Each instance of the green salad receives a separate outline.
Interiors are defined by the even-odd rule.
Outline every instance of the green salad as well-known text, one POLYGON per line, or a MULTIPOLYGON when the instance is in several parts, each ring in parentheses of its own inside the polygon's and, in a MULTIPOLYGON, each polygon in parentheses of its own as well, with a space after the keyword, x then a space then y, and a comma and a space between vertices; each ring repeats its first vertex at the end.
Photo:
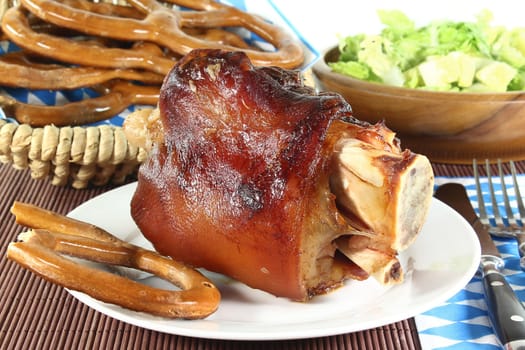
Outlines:
POLYGON ((491 24, 493 17, 491 12, 487 10, 482 11, 474 22, 435 21, 418 28, 403 12, 396 10, 378 10, 380 22, 386 27, 377 35, 360 34, 341 38, 339 45, 340 54, 339 61, 328 64, 333 71, 363 80, 403 87, 442 91, 497 92, 525 90, 525 28, 508 29, 503 26, 496 26, 491 24))

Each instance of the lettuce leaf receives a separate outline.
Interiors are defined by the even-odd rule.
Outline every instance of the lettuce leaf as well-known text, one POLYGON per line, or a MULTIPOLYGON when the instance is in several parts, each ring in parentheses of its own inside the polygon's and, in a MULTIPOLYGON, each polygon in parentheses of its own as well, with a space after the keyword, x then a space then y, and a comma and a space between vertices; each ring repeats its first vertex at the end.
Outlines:
POLYGON ((475 22, 434 21, 422 27, 417 27, 411 19, 400 10, 380 10, 376 12, 384 27, 379 34, 360 34, 341 38, 339 44, 340 55, 339 62, 330 64, 333 70, 359 79, 412 88, 432 89, 442 91, 468 91, 477 90, 496 91, 525 90, 525 28, 516 28, 509 30, 501 26, 490 25, 493 17, 489 10, 484 10, 479 13, 475 22))

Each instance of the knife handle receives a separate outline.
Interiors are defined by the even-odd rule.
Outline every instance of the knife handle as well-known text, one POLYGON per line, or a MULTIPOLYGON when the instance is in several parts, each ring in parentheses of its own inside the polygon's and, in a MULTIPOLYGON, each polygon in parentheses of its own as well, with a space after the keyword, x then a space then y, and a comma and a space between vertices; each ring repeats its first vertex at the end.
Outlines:
POLYGON ((490 259, 483 259, 481 267, 483 278, 483 284, 486 296, 489 316, 497 335, 505 349, 525 349, 525 309, 516 296, 513 290, 497 267, 501 264, 501 259, 494 257, 490 257, 490 259))

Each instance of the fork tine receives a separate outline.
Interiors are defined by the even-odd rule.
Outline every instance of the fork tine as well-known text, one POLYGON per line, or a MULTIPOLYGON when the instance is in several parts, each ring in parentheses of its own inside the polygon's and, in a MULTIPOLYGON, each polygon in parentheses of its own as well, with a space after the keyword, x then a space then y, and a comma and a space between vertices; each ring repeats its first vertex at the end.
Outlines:
POLYGON ((489 224, 489 220, 487 214, 485 203, 482 192, 478 170, 477 160, 473 158, 473 169, 476 187, 476 193, 478 201, 478 207, 480 220, 482 224, 487 225, 489 224))
POLYGON ((515 194, 518 207, 519 218, 516 222, 516 226, 515 237, 517 241, 520 258, 520 266, 525 272, 525 233, 524 229, 525 219, 525 210, 518 183, 517 178, 517 173, 515 165, 513 161, 510 161, 510 166, 514 189, 515 194), (521 224, 521 227, 517 226, 521 224))
POLYGON ((515 225, 516 223, 513 212, 511 207, 508 193, 507 188, 504 177, 504 173, 502 169, 502 164, 501 159, 497 159, 497 165, 500 179, 502 192, 503 196, 504 206, 507 219, 510 225, 515 225))
POLYGON ((502 162, 498 159, 497 164, 499 176, 501 182, 502 192, 504 199, 504 204, 508 219, 506 224, 501 216, 496 197, 490 166, 488 159, 485 160, 485 165, 491 201, 493 208, 493 218, 495 223, 491 222, 487 214, 486 204, 485 204, 481 187, 477 161, 473 158, 473 170, 478 200, 478 206, 480 214, 480 221, 489 231, 493 235, 504 237, 512 237, 517 241, 520 260, 520 268, 525 271, 525 227, 523 227, 525 219, 525 211, 522 198, 519 189, 517 181, 517 174, 514 163, 511 160, 510 166, 514 188, 514 192, 518 205, 518 210, 520 214, 519 223, 513 215, 505 182, 502 166, 502 162))
POLYGON ((489 188, 490 198, 491 196, 492 209, 494 217, 497 226, 498 225, 503 226, 504 224, 499 209, 495 193, 496 193, 492 179, 489 160, 487 159, 485 160, 485 164, 487 175, 489 188))
POLYGON ((517 173, 515 165, 513 161, 510 161, 510 166, 513 183, 518 209, 519 217, 519 219, 521 226, 524 226, 525 216, 525 208, 522 197, 520 191, 517 179, 517 173))

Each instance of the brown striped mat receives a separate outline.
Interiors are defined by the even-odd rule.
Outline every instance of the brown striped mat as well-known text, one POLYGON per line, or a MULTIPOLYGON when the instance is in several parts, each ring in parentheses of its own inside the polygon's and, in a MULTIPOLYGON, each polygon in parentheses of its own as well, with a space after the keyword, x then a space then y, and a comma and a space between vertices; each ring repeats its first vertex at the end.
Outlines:
MULTIPOLYGON (((110 186, 77 190, 67 187, 58 187, 51 185, 51 181, 31 179, 29 172, 25 170, 19 171, 8 165, 1 165, 0 170, 0 326, 0 349, 156 349, 294 349, 330 350, 343 349, 421 349, 414 320, 410 319, 381 327, 354 333, 311 339, 260 342, 215 340, 192 338, 161 333, 144 329, 121 322, 95 311, 74 298, 62 288, 42 280, 4 257, 8 243, 15 240, 22 228, 15 223, 9 209, 15 200, 25 201, 65 214, 85 201, 112 188, 110 186)), ((469 166, 434 164, 435 175, 468 176, 472 174, 472 170, 469 166)), ((525 174, 525 163, 517 163, 519 171, 525 174)))

